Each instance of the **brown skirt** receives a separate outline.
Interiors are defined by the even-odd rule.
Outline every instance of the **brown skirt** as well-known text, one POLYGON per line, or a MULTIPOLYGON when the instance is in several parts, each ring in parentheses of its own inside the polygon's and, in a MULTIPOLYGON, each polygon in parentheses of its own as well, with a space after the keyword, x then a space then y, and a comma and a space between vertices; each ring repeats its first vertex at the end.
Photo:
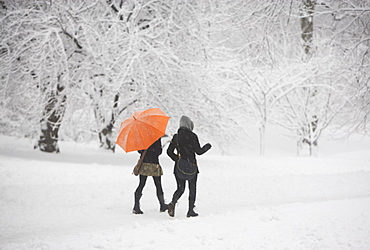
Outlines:
POLYGON ((140 175, 151 176, 159 176, 163 175, 163 171, 161 166, 160 165, 160 164, 149 163, 143 162, 141 168, 140 167, 139 173, 140 175))

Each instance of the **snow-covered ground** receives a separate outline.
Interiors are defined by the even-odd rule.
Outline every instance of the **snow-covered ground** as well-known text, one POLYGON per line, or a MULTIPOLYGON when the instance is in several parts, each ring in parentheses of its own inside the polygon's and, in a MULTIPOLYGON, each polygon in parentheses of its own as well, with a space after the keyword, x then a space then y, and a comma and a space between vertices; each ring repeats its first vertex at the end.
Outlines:
MULTIPOLYGON (((121 149, 115 154, 98 149, 97 145, 61 142, 61 154, 48 154, 33 150, 30 141, 0 135, 0 249, 289 249, 370 249, 370 138, 341 142, 326 141, 321 144, 319 157, 294 156, 294 151, 284 151, 284 147, 268 148, 266 157, 259 157, 252 152, 231 156, 219 156, 216 149, 198 158, 201 171, 198 182, 197 212, 201 215, 195 218, 186 218, 188 190, 177 205, 175 218, 171 218, 165 213, 160 213, 153 182, 149 178, 140 202, 144 215, 133 215, 131 211, 133 206, 133 194, 139 179, 131 174, 138 157, 137 153, 124 153, 121 149)), ((164 171, 163 184, 166 200, 169 201, 175 189, 175 182, 172 172, 173 164, 164 152, 160 159, 164 171)))

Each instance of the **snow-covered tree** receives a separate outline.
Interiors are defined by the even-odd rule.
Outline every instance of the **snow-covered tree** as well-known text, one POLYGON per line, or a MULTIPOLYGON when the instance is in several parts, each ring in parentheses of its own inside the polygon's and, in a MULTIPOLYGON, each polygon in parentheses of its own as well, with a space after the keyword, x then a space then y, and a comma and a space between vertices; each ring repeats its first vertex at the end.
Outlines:
MULTIPOLYGON (((35 105, 24 99, 16 104, 32 108, 35 114, 31 120, 35 125, 43 117, 54 116, 54 111, 59 115, 57 120, 50 121, 54 148, 47 151, 57 151, 57 136, 63 112, 67 112, 63 124, 72 130, 79 129, 98 134, 104 147, 114 149, 113 127, 117 127, 116 121, 135 110, 158 106, 168 113, 185 113, 187 109, 193 110, 193 104, 200 107, 203 102, 193 102, 201 96, 197 90, 199 83, 198 72, 205 58, 204 47, 200 38, 202 34, 201 20, 203 11, 201 4, 184 1, 175 2, 171 1, 66 1, 48 2, 36 1, 6 3, 5 14, 2 24, 3 30, 7 31, 2 34, 2 60, 5 66, 2 75, 4 89, 3 94, 20 92, 17 88, 38 88, 38 83, 45 84, 46 79, 52 78, 54 82, 42 90, 48 101, 45 105, 37 101, 35 105), (19 68, 19 54, 22 58, 26 72, 14 71, 11 67, 19 68), (48 63, 49 68, 39 68, 39 63, 48 63), (36 114, 43 106, 48 113, 36 114), (91 121, 90 112, 95 115, 95 125, 91 121), (18 84, 9 84, 13 80, 18 84), (29 46, 23 49, 24 44, 29 46), (50 57, 54 52, 56 56, 50 57)), ((4 110, 9 111, 8 107, 15 99, 15 95, 8 95, 8 101, 3 104, 4 110)), ((22 92, 27 98, 32 94, 22 92)), ((20 113, 19 120, 26 119, 20 113)), ((19 112, 14 107, 13 112, 19 112)))
POLYGON ((253 129, 260 131, 260 151, 263 155, 265 131, 270 124, 280 124, 293 136, 312 145, 316 144, 322 131, 345 111, 354 117, 348 127, 353 131, 366 127, 369 113, 369 38, 369 4, 362 1, 284 1, 280 0, 256 1, 234 0, 212 1, 132 0, 84 1, 75 0, 47 1, 37 0, 27 1, 1 1, 0 84, 1 131, 39 137, 37 144, 44 151, 58 151, 58 134, 77 140, 93 137, 99 138, 102 147, 114 150, 114 141, 120 122, 139 109, 159 107, 171 117, 167 133, 175 132, 182 114, 192 118, 204 137, 223 147, 223 151, 248 139, 253 129))
POLYGON ((221 34, 219 38, 221 47, 217 52, 218 58, 222 63, 216 64, 217 75, 222 79, 229 89, 229 98, 235 102, 233 109, 239 113, 239 131, 247 131, 257 126, 260 134, 260 152, 263 156, 265 149, 265 131, 268 123, 277 123, 280 116, 274 113, 279 111, 277 107, 282 98, 296 88, 302 86, 307 78, 304 74, 306 71, 303 65, 297 62, 302 53, 298 50, 299 40, 291 32, 299 30, 293 26, 299 22, 292 17, 291 10, 292 6, 282 1, 265 1, 256 3, 252 1, 243 1, 236 3, 226 12, 229 16, 224 16, 224 23, 225 33, 221 34), (229 61, 220 60, 221 57, 228 58, 229 61))
MULTIPOLYGON (((353 50, 352 45, 360 43, 362 48, 366 47, 361 43, 366 42, 366 34, 364 39, 369 23, 366 19, 366 14, 369 10, 363 5, 362 1, 357 2, 340 1, 336 2, 328 1, 304 1, 304 5, 307 15, 303 16, 301 20, 311 17, 316 19, 319 24, 313 26, 310 21, 302 22, 306 24, 307 29, 301 31, 310 30, 315 36, 315 40, 310 36, 304 44, 310 47, 309 53, 305 50, 308 60, 313 60, 307 63, 318 65, 317 70, 308 81, 313 86, 301 90, 304 94, 295 93, 302 100, 306 100, 304 104, 297 101, 295 102, 296 108, 305 106, 303 116, 296 116, 294 120, 301 123, 301 128, 297 130, 298 138, 298 144, 305 141, 309 146, 311 155, 315 153, 319 138, 323 130, 331 124, 333 120, 343 112, 343 110, 348 110, 351 114, 358 106, 354 102, 352 97, 363 100, 363 95, 358 95, 360 88, 355 79, 357 78, 353 72, 363 72, 365 64, 359 63, 361 60, 357 55, 364 56, 366 49, 359 53, 357 49, 353 50), (342 20, 343 16, 340 14, 343 10, 352 12, 353 16, 346 20, 342 20), (338 18, 338 14, 342 17, 338 18)), ((356 119, 351 120, 351 124, 356 124, 360 120, 356 119)), ((360 73, 362 80, 364 75, 360 73)), ((345 123, 348 123, 348 119, 345 119, 345 123)))
POLYGON ((343 80, 346 84, 348 97, 351 101, 351 105, 347 105, 342 113, 343 117, 340 128, 350 134, 354 132, 356 133, 369 134, 370 94, 370 6, 370 2, 357 0, 353 1, 343 0, 325 3, 326 18, 331 20, 332 28, 330 33, 332 46, 338 51, 339 58, 341 58, 341 67, 340 71, 343 76, 343 80))
MULTIPOLYGON (((36 144, 42 151, 51 152, 58 152, 58 133, 63 117, 67 100, 67 90, 70 83, 69 61, 75 51, 73 42, 62 29, 60 22, 60 12, 44 1, 7 1, 2 3, 1 42, 1 93, 5 100, 2 107, 8 111, 11 106, 12 114, 10 124, 15 124, 16 130, 26 126, 26 131, 31 134, 35 132, 36 121, 41 125, 39 138, 36 144)), ((10 119, 7 115, 5 119, 10 119)))

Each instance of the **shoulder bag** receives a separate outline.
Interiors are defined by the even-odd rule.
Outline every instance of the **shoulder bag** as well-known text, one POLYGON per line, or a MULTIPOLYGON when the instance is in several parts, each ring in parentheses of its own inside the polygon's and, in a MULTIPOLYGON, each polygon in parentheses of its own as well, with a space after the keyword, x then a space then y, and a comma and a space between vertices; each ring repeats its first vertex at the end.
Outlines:
POLYGON ((178 152, 178 159, 176 164, 175 173, 180 179, 186 180, 190 180, 194 178, 198 172, 198 166, 195 164, 189 161, 182 158, 179 150, 179 144, 177 140, 178 152))
POLYGON ((142 166, 143 160, 147 152, 147 150, 145 150, 141 155, 141 156, 138 161, 133 170, 133 174, 136 176, 139 175, 140 170, 142 166))

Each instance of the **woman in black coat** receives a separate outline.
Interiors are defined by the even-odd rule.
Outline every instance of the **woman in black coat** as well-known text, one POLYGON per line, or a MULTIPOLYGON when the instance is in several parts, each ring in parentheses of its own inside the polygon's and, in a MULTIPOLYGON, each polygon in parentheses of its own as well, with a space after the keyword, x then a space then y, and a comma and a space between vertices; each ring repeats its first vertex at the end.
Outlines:
MULTIPOLYGON (((175 167, 176 169, 176 164, 179 158, 178 155, 181 151, 181 158, 186 160, 192 163, 197 164, 196 158, 195 154, 200 155, 204 154, 206 152, 211 148, 211 144, 207 143, 201 148, 197 135, 193 132, 194 124, 188 116, 182 116, 180 120, 180 128, 178 129, 178 133, 174 135, 168 148, 167 151, 168 156, 175 162, 175 167), (176 148, 177 154, 173 153, 176 148)), ((175 204, 185 191, 185 186, 186 180, 179 178, 175 170, 174 172, 177 184, 177 190, 174 192, 172 200, 168 205, 168 210, 169 216, 174 217, 175 213, 175 204)), ((197 176, 199 172, 195 176, 195 177, 188 181, 189 191, 189 209, 186 217, 194 217, 199 215, 194 211, 196 196, 197 176)))

